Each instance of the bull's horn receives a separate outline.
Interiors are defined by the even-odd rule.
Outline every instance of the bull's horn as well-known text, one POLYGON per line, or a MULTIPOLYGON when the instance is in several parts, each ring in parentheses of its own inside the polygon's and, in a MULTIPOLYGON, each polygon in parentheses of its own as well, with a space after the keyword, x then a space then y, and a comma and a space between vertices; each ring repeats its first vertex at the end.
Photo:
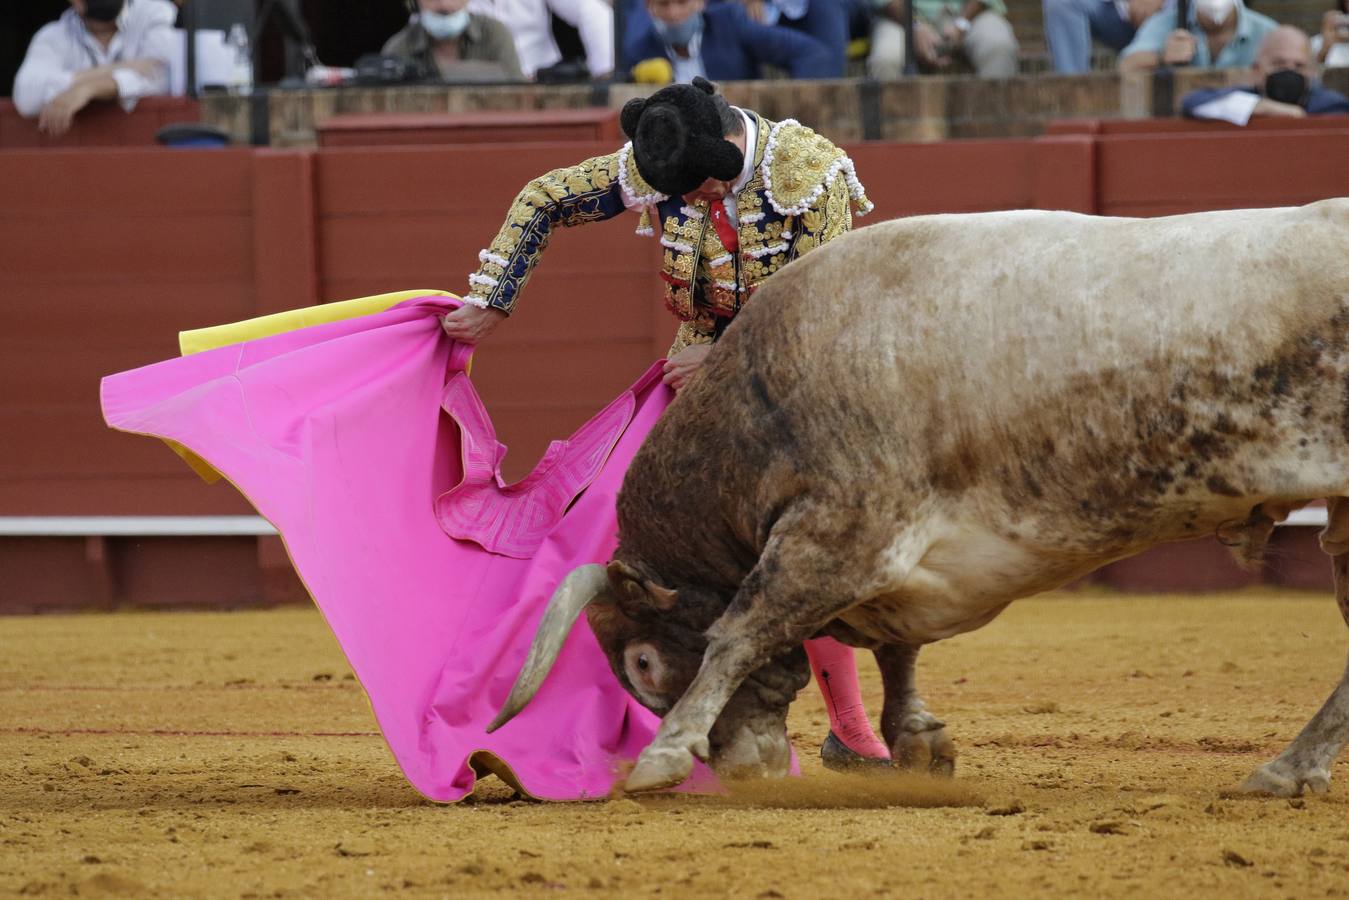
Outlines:
POLYGON ((565 641, 580 613, 608 583, 605 566, 598 564, 588 564, 575 569, 567 575, 557 587, 545 611, 522 668, 503 707, 487 729, 489 734, 507 723, 525 707, 539 689, 558 656, 565 641))

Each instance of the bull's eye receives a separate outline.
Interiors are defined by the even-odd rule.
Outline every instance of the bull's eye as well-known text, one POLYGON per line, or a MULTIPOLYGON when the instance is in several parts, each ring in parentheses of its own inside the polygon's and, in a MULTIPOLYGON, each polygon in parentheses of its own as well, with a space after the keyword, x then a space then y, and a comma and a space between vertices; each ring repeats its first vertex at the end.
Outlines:
POLYGON ((668 689, 668 678, 660 650, 649 641, 644 640, 629 644, 624 651, 623 664, 627 681, 633 693, 650 709, 660 711, 667 710, 670 704, 665 695, 668 689))

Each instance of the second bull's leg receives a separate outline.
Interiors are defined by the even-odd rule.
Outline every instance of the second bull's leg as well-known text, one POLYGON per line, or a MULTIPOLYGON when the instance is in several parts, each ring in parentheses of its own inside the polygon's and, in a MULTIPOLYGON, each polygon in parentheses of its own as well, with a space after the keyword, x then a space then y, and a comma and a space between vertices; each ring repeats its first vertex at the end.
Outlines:
POLYGON ((953 775, 956 755, 953 742, 945 731, 944 723, 927 710, 916 689, 915 665, 919 647, 905 644, 881 646, 875 652, 885 691, 881 723, 883 736, 890 746, 892 758, 896 765, 911 770, 946 776, 953 775))
MULTIPOLYGON (((1258 768, 1241 786, 1242 791, 1287 796, 1300 795, 1305 789, 1320 794, 1328 791, 1331 766, 1349 739, 1349 666, 1339 684, 1322 706, 1289 746, 1275 759, 1258 768)), ((1349 626, 1349 498, 1332 498, 1329 504, 1329 523, 1322 537, 1322 547, 1332 554, 1336 598, 1341 615, 1349 626)))

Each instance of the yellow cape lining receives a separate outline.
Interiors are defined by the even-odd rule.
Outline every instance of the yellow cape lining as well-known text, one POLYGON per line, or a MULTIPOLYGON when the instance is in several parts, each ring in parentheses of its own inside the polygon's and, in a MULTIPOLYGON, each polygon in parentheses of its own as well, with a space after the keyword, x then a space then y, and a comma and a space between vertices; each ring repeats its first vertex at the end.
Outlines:
MULTIPOLYGON (((450 292, 429 289, 394 292, 294 309, 227 324, 179 332, 180 355, 186 356, 205 351, 313 326, 379 313, 412 298, 430 296, 458 297, 450 292)), ((222 476, 199 456, 177 442, 165 439, 164 443, 179 456, 207 483, 216 483, 222 476)))
MULTIPOLYGON (((416 290, 390 293, 292 310, 219 326, 214 326, 180 333, 180 349, 183 356, 203 351, 311 326, 378 313, 409 299, 426 296, 443 296, 459 299, 458 295, 440 290, 416 290)), ((471 752, 467 758, 475 782, 486 773, 494 774, 514 790, 531 799, 541 800, 526 789, 506 762, 490 751, 480 749, 471 752)), ((172 440, 161 439, 208 483, 219 481, 224 477, 195 452, 172 440)), ((284 535, 279 534, 284 550, 296 574, 300 577, 284 535)), ((358 677, 364 698, 377 722, 372 701, 358 677)), ((313 592, 301 576, 301 581, 320 614, 326 616, 313 598, 313 592)), ((460 801, 442 801, 418 792, 429 801, 442 805, 451 805, 460 801)), ((381 728, 381 737, 399 762, 381 728)), ((251 503, 251 498, 236 485, 230 482, 251 503)))

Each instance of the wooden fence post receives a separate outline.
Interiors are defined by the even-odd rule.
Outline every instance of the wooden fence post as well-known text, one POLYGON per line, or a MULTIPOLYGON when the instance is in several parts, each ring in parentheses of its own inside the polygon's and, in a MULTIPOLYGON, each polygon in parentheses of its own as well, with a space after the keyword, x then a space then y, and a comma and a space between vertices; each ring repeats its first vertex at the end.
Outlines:
POLYGON ((318 255, 313 152, 305 150, 258 150, 254 152, 253 177, 253 249, 257 314, 261 315, 318 303, 318 255))

